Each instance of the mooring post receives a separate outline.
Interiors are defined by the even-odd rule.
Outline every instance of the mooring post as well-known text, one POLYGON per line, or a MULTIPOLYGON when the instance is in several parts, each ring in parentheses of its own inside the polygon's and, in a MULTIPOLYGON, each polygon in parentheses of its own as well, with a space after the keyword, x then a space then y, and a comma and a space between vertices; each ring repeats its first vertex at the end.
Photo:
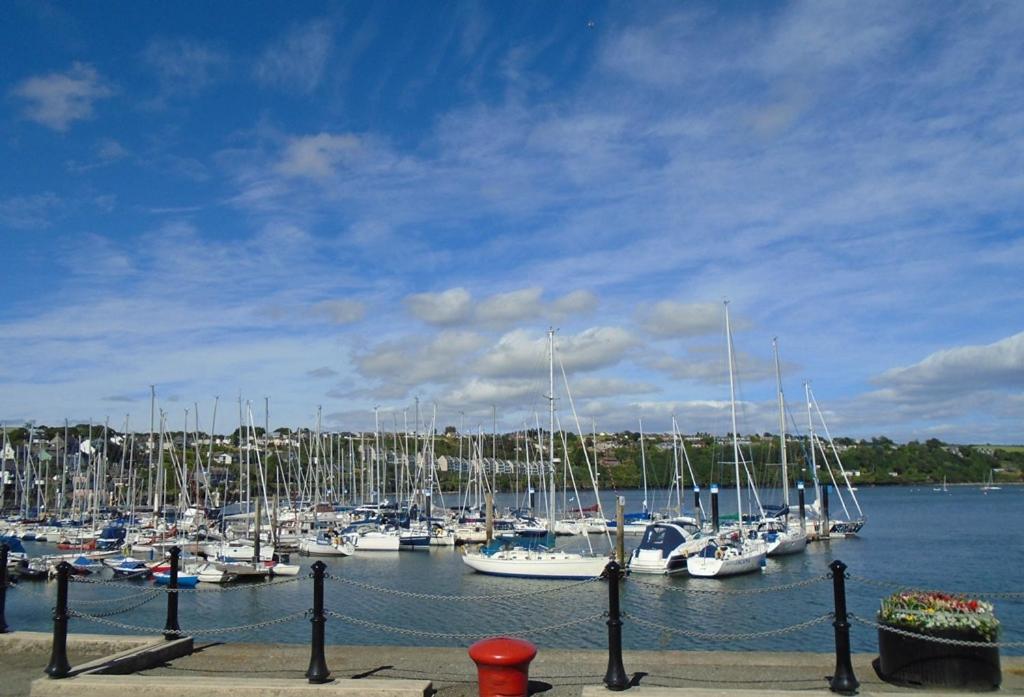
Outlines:
POLYGON ((625 504, 625 500, 624 496, 616 496, 616 549, 615 558, 620 567, 625 564, 625 543, 624 539, 625 515, 624 510, 625 504))
POLYGON ((170 566, 167 599, 167 608, 164 637, 168 640, 179 639, 181 635, 178 619, 178 573, 181 548, 173 545, 170 549, 170 566))
POLYGON ((849 632, 850 626, 847 612, 845 588, 845 571, 847 567, 841 560, 835 560, 829 566, 833 580, 834 600, 834 620, 836 664, 834 675, 829 679, 830 691, 845 695, 852 695, 856 694, 859 683, 856 678, 852 667, 849 632))
POLYGON ((57 600, 53 616, 54 623, 53 638, 50 661, 43 671, 53 679, 65 678, 69 675, 71 668, 67 655, 68 603, 68 592, 69 578, 73 567, 66 561, 62 561, 57 568, 57 600))
POLYGON ((619 584, 622 577, 622 567, 614 560, 607 564, 604 575, 608 583, 609 590, 608 625, 608 663, 604 683, 609 690, 620 691, 627 689, 629 685, 629 679, 623 666, 622 653, 622 623, 620 614, 619 591, 619 584))
POLYGON ((825 485, 821 487, 821 507, 820 536, 826 540, 830 538, 830 520, 829 497, 831 490, 831 485, 825 485))
POLYGON ((797 487, 799 500, 799 515, 801 530, 802 533, 806 533, 806 516, 805 493, 805 485, 803 480, 799 480, 797 483, 797 487))
POLYGON ((0 544, 0 633, 7 633, 9 629, 5 617, 6 593, 8 581, 7 570, 7 566, 9 551, 9 546, 6 544, 0 544))
POLYGON ((312 637, 310 663, 305 675, 309 683, 320 684, 328 682, 330 674, 325 658, 325 624, 326 620, 324 609, 324 581, 326 566, 322 561, 317 561, 312 566, 314 582, 314 589, 313 608, 311 621, 312 627, 312 637))
POLYGON ((713 482, 710 486, 711 495, 712 517, 713 529, 715 533, 718 533, 720 529, 719 510, 719 504, 718 500, 719 494, 719 485, 713 482))

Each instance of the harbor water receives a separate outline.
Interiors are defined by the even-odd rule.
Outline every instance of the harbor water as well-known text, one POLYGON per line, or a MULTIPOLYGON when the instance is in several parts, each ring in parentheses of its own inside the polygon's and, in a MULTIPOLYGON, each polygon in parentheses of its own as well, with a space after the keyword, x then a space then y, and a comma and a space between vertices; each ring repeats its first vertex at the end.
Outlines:
MULTIPOLYGON (((859 537, 809 543, 806 553, 769 560, 762 573, 716 580, 681 577, 632 576, 622 586, 624 646, 630 649, 828 651, 832 646, 832 625, 820 619, 832 609, 832 583, 823 577, 836 558, 848 565, 848 604, 855 617, 873 619, 881 598, 901 587, 979 594, 1020 591, 1024 559, 1024 486, 983 493, 977 486, 954 486, 944 493, 927 488, 887 487, 866 488, 856 492, 868 520, 859 537), (778 632, 764 637, 736 635, 778 632)), ((461 560, 460 548, 435 547, 426 552, 358 553, 343 559, 323 559, 333 577, 326 585, 327 639, 332 644, 466 646, 482 635, 507 634, 523 636, 543 647, 599 648, 605 645, 606 583, 492 577, 474 573, 461 560)), ((283 643, 309 642, 310 623, 301 617, 270 623, 311 607, 313 588, 307 572, 316 558, 291 556, 303 569, 294 583, 218 586, 200 584, 200 591, 180 594, 180 623, 184 631, 238 627, 230 632, 197 633, 197 639, 283 643)), ((153 581, 131 581, 115 584, 74 583, 70 588, 71 608, 104 620, 71 619, 71 633, 155 633, 165 624, 164 594, 126 611, 150 596, 140 595, 153 581)), ((12 629, 46 631, 50 627, 57 583, 23 581, 7 592, 7 620, 12 629)), ((994 599, 995 612, 1002 624, 1001 641, 1024 641, 1024 600, 994 599)), ((851 635, 854 652, 877 651, 877 630, 854 621, 851 635)), ((572 550, 588 547, 586 537, 560 538, 557 546, 572 550)), ((643 493, 626 491, 626 511, 640 510, 643 493)), ((722 491, 722 514, 735 513, 735 495, 722 491)), ((31 554, 54 553, 53 545, 25 544, 31 554)), ((662 508, 668 493, 660 490, 650 497, 652 508, 662 508)), ((609 550, 605 536, 590 536, 596 551, 609 550)), ((609 515, 614 511, 613 494, 603 496, 609 515)), ((832 496, 834 518, 843 510, 837 497, 832 496)), ((761 496, 766 503, 780 497, 768 491, 761 496)), ((626 537, 627 553, 640 537, 626 537)), ((692 494, 688 494, 684 512, 691 512, 692 494)), ((1024 654, 1024 650, 1009 648, 1004 654, 1024 654)), ((705 508, 710 511, 709 496, 704 490, 705 508)))

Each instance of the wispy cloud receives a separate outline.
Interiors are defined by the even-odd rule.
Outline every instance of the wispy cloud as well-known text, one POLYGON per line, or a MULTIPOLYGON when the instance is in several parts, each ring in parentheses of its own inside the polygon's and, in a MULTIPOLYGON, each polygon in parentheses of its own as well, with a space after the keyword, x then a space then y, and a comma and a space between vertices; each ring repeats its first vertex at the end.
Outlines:
POLYGON ((142 52, 142 60, 154 73, 157 79, 159 92, 156 103, 161 104, 167 98, 179 96, 193 96, 201 92, 226 76, 230 63, 227 53, 213 44, 189 38, 158 38, 150 41, 142 52))
POLYGON ((51 223, 53 214, 59 209, 62 203, 61 199, 52 192, 37 194, 15 196, 0 200, 0 224, 7 227, 19 229, 35 229, 48 227, 51 223))
POLYGON ((59 132, 67 131, 73 122, 92 118, 94 102, 112 96, 115 91, 90 64, 75 62, 67 72, 49 74, 28 78, 14 87, 11 93, 25 102, 22 113, 26 118, 59 132))
POLYGON ((256 79, 263 84, 290 91, 307 94, 315 90, 321 81, 331 51, 333 30, 330 22, 322 19, 292 26, 284 36, 267 48, 255 65, 253 72, 256 79))

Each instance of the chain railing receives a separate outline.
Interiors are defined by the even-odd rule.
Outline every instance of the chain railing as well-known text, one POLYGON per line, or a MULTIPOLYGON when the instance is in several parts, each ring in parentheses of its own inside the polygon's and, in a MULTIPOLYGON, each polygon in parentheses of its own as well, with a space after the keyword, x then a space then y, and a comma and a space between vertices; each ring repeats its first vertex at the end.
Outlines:
MULTIPOLYGON (((913 592, 929 592, 934 589, 928 589, 899 582, 881 579, 874 579, 852 574, 848 574, 849 579, 858 583, 891 591, 891 590, 913 592)), ((1016 601, 1024 601, 1024 591, 956 591, 957 594, 986 599, 996 599, 1016 601)))
POLYGON ((648 620, 627 613, 623 616, 635 623, 673 635, 679 635, 694 639, 706 641, 732 641, 751 640, 772 637, 800 631, 824 623, 833 619, 833 613, 826 613, 803 622, 775 629, 756 632, 728 633, 713 633, 690 630, 675 626, 669 626, 648 620))
POLYGON ((602 579, 598 576, 573 583, 526 591, 476 595, 450 594, 438 594, 408 591, 383 587, 331 574, 325 574, 325 579, 337 583, 343 584, 373 592, 405 598, 436 601, 463 602, 489 602, 524 598, 557 593, 580 588, 602 579))
MULTIPOLYGON (((626 577, 616 561, 609 562, 602 576, 520 591, 462 595, 419 592, 392 588, 327 573, 324 562, 314 562, 310 575, 258 584, 214 589, 174 587, 178 575, 171 573, 171 587, 159 586, 111 598, 75 600, 75 609, 68 608, 67 587, 72 583, 95 583, 102 587, 123 586, 139 590, 136 584, 70 577, 71 566, 65 561, 58 566, 58 599, 54 614, 54 650, 47 673, 54 677, 65 677, 70 669, 66 659, 67 621, 73 618, 129 632, 145 634, 164 634, 167 638, 242 633, 308 618, 311 623, 312 633, 310 666, 305 676, 313 683, 326 682, 330 674, 324 659, 324 629, 328 617, 356 627, 422 639, 465 641, 493 636, 493 632, 457 631, 437 631, 381 622, 326 607, 324 593, 325 580, 384 598, 398 598, 443 603, 497 602, 578 591, 604 579, 608 589, 607 611, 506 631, 525 636, 553 634, 569 628, 594 625, 604 618, 608 629, 609 668, 604 683, 612 690, 624 689, 629 684, 622 662, 622 631, 625 623, 695 640, 729 642, 758 640, 801 632, 831 622, 835 635, 836 668, 829 684, 832 692, 852 695, 858 687, 850 657, 850 622, 882 631, 953 646, 1018 649, 1024 647, 1021 641, 985 642, 937 637, 882 624, 846 611, 846 580, 874 587, 887 582, 847 574, 845 565, 837 560, 830 564, 828 573, 784 584, 753 588, 715 588, 657 584, 633 577, 622 587, 678 593, 717 594, 733 597, 795 591, 831 581, 835 609, 793 624, 756 631, 732 632, 703 631, 621 612, 619 604, 620 585, 626 577), (256 590, 309 581, 313 582, 313 602, 311 610, 301 610, 271 619, 234 626, 178 628, 177 601, 180 593, 223 592, 230 590, 256 590), (134 610, 163 595, 168 599, 168 621, 163 629, 110 619, 134 610), (97 609, 86 612, 82 606, 91 606, 97 609), (123 602, 128 605, 104 609, 123 602)), ((987 597, 1024 597, 1024 593, 987 593, 987 597)), ((172 570, 177 571, 177 555, 172 554, 172 570)))
MULTIPOLYGON (((389 633, 426 638, 460 640, 471 640, 494 636, 494 632, 481 633, 441 632, 422 630, 380 623, 350 616, 335 611, 327 610, 325 614, 350 624, 389 633)), ((594 622, 607 616, 603 611, 598 613, 553 624, 537 627, 528 627, 509 632, 518 635, 528 635, 543 634, 594 622)))
MULTIPOLYGON (((155 586, 152 590, 167 593, 219 593, 245 591, 262 590, 300 582, 308 581, 308 577, 296 576, 277 581, 264 581, 252 583, 245 583, 222 585, 218 585, 214 587, 176 588, 170 588, 166 586, 155 586)), ((93 579, 82 577, 72 577, 71 583, 92 584, 108 587, 115 587, 138 588, 137 584, 117 579, 93 579)))
POLYGON ((975 641, 951 638, 916 632, 882 623, 855 615, 851 613, 849 617, 858 624, 906 637, 944 645, 977 648, 1024 648, 1024 641, 1007 642, 993 641, 975 641))
POLYGON ((242 625, 224 627, 179 629, 173 630, 123 623, 107 619, 108 615, 97 615, 71 611, 69 616, 76 618, 123 630, 149 634, 173 634, 178 636, 209 635, 226 634, 249 631, 266 627, 285 623, 309 616, 310 610, 302 610, 269 620, 242 625))
POLYGON ((786 584, 779 584, 770 586, 734 589, 722 588, 701 588, 686 586, 664 585, 641 580, 633 576, 629 576, 629 585, 637 585, 643 588, 655 590, 686 594, 704 594, 741 596, 746 595, 757 595, 778 592, 784 592, 804 588, 828 581, 830 577, 827 573, 822 575, 786 584))

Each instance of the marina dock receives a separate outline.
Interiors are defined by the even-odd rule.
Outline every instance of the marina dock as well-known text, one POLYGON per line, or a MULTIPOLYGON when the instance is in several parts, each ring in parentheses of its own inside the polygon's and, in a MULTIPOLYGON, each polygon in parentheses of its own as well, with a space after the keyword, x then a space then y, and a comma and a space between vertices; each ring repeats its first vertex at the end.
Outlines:
MULTIPOLYGON (((195 653, 128 676, 110 676, 109 684, 101 683, 86 693, 84 680, 73 688, 76 678, 54 681, 42 675, 50 652, 49 634, 34 632, 17 632, 0 636, 4 678, 0 683, 1 696, 68 694, 112 694, 123 689, 126 678, 145 687, 147 694, 159 694, 158 685, 174 685, 178 696, 233 694, 229 691, 216 692, 217 684, 258 688, 261 694, 371 694, 379 688, 430 684, 437 697, 477 697, 476 669, 464 648, 377 646, 327 646, 326 657, 334 682, 318 686, 308 685, 303 674, 309 659, 308 645, 195 643, 195 653), (274 691, 273 686, 309 687, 309 691, 274 691), (350 681, 364 684, 362 691, 352 692, 350 681)), ((826 678, 835 667, 833 653, 725 651, 625 651, 624 664, 634 683, 626 693, 639 697, 705 697, 739 695, 829 694, 826 678)), ((607 664, 607 652, 596 650, 541 649, 530 668, 531 694, 549 697, 594 697, 611 694, 601 683, 607 664)), ((153 641, 149 638, 81 634, 68 642, 72 665, 153 641)), ((870 666, 876 654, 860 653, 852 656, 861 695, 903 694, 924 697, 925 691, 898 688, 880 681, 870 666)), ((1024 695, 1024 657, 1003 656, 1001 694, 1024 695)), ((395 695, 412 693, 397 690, 395 695)))

